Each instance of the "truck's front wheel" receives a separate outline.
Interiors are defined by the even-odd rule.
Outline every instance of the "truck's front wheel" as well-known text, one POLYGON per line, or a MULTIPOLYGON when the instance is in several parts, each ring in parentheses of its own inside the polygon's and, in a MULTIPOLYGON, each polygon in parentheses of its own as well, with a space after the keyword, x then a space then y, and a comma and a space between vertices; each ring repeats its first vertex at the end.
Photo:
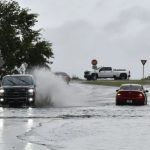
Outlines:
POLYGON ((119 79, 115 76, 114 75, 114 80, 118 80, 119 79))
POLYGON ((92 74, 92 80, 97 80, 98 76, 97 74, 92 74))
POLYGON ((90 77, 85 78, 89 81, 90 79, 91 81, 91 77, 90 77))
POLYGON ((126 80, 127 78, 127 74, 120 74, 120 79, 122 80, 126 80))

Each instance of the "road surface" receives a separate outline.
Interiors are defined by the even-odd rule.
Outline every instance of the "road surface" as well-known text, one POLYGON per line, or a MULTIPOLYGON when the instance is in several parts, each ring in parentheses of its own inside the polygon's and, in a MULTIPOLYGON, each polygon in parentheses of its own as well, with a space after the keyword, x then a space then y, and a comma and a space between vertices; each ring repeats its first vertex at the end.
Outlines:
MULTIPOLYGON (((0 108, 0 149, 3 150, 142 150, 149 150, 150 146, 150 102, 148 98, 148 105, 144 106, 115 106, 115 95, 116 87, 99 86, 95 85, 89 85, 77 83, 70 83, 70 85, 66 86, 53 94, 52 100, 53 102, 53 106, 48 105, 45 101, 40 100, 40 103, 37 104, 36 108, 0 108)), ((145 87, 150 91, 150 86, 145 87)))

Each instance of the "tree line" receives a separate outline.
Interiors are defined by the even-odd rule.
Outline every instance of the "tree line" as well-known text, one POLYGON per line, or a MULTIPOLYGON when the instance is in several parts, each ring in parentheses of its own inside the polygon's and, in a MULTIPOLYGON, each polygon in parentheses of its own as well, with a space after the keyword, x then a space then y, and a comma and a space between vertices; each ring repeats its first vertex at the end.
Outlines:
POLYGON ((34 27, 37 21, 38 14, 33 13, 32 14, 28 8, 20 8, 19 3, 13 0, 1 0, 0 3, 0 52, 3 63, 1 61, 0 73, 5 70, 5 74, 9 74, 15 71, 15 68, 19 68, 22 64, 27 64, 27 67, 30 68, 36 66, 44 66, 48 68, 49 68, 51 62, 50 59, 54 57, 53 56, 52 43, 43 39, 41 33, 41 29, 35 30, 34 27))

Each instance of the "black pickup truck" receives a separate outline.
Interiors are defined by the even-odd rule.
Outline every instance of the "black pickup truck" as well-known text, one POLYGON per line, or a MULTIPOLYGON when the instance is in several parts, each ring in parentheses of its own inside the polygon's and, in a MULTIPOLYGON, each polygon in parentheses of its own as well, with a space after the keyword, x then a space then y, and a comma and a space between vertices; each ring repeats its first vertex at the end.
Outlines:
POLYGON ((34 80, 32 75, 24 74, 26 75, 19 74, 15 74, 17 75, 7 75, 2 78, 0 90, 0 104, 3 105, 12 105, 10 104, 19 105, 33 105, 35 101, 35 92, 36 92, 34 80))

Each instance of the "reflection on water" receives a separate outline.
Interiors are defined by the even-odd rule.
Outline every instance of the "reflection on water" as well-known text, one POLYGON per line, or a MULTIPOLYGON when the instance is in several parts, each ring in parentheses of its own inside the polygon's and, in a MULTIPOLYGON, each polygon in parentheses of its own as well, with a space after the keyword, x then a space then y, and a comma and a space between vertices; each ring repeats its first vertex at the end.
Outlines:
POLYGON ((4 110, 1 106, 0 109, 0 113, 4 111, 4 110))
MULTIPOLYGON (((27 124, 27 130, 30 130, 33 126, 33 119, 28 119, 27 124)), ((28 110, 28 116, 32 116, 32 108, 29 107, 28 110)))
POLYGON ((3 145, 4 141, 3 137, 4 135, 4 119, 0 119, 0 145, 1 143, 0 149, 3 149, 3 145))
POLYGON ((28 116, 32 116, 33 112, 33 110, 30 106, 28 109, 28 116))
POLYGON ((4 125, 4 119, 0 119, 0 132, 3 131, 4 125))
POLYGON ((28 119, 27 124, 27 130, 30 130, 33 126, 33 119, 28 119))
POLYGON ((25 146, 24 150, 33 150, 33 147, 31 143, 27 143, 25 146))
MULTIPOLYGON (((2 137, 3 137, 4 123, 4 119, 0 119, 0 141, 2 142, 3 141, 2 137)), ((3 108, 0 107, 0 111, 2 116, 3 116, 3 108)))

